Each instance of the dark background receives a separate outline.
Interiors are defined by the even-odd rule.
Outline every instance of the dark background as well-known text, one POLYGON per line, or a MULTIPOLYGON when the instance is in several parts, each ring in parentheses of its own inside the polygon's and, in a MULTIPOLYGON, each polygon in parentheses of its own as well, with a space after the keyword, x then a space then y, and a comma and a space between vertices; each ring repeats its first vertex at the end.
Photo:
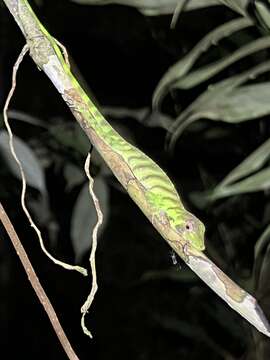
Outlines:
MULTIPOLYGON (((132 359, 140 360, 209 359, 268 359, 270 341, 235 313, 189 270, 180 259, 178 265, 173 265, 170 249, 126 194, 121 190, 107 170, 105 178, 109 188, 109 219, 98 243, 97 264, 99 290, 86 321, 94 336, 93 340, 87 339, 80 327, 80 308, 88 293, 91 284, 78 274, 65 271, 51 263, 41 252, 37 241, 20 208, 20 184, 2 160, 0 172, 0 198, 9 214, 67 334, 80 359, 132 359)), ((151 98, 156 85, 166 69, 192 48, 202 36, 218 25, 234 17, 233 13, 220 6, 183 14, 174 31, 169 28, 171 16, 145 17, 135 9, 122 6, 81 6, 68 1, 46 1, 35 9, 49 31, 67 47, 85 82, 101 105, 131 108, 151 107, 151 98)), ((210 257, 233 279, 256 296, 269 318, 270 315, 269 287, 251 283, 254 246, 269 218, 267 214, 268 194, 256 193, 231 197, 200 211, 190 201, 189 192, 205 188, 199 171, 202 167, 215 184, 269 136, 269 126, 266 118, 238 125, 210 124, 213 129, 225 131, 221 137, 206 138, 203 132, 187 131, 181 138, 172 157, 164 149, 165 130, 157 127, 153 128, 131 118, 119 120, 111 117, 110 122, 121 129, 141 149, 153 158, 170 174, 188 207, 203 220, 207 228, 206 242, 210 257)), ((5 232, 0 228, 0 356, 4 359, 62 359, 66 358, 47 318, 33 291, 5 232)), ((85 156, 68 146, 51 141, 49 131, 14 121, 13 126, 15 134, 32 146, 45 163, 46 179, 49 201, 49 218, 40 224, 45 235, 50 240, 49 224, 57 224, 59 231, 54 242, 47 242, 55 256, 74 263, 74 253, 70 238, 71 215, 80 187, 65 192, 66 180, 62 172, 67 161, 83 168, 85 156)), ((19 71, 17 91, 10 107, 42 119, 50 127, 56 123, 73 129, 74 119, 58 94, 43 73, 39 72, 28 56, 19 71)), ((12 67, 25 40, 5 7, 0 6, 0 102, 2 107, 10 85, 12 67)), ((198 66, 234 49, 248 37, 252 39, 260 34, 254 27, 237 39, 225 40, 202 59, 198 66)), ((261 53, 223 72, 221 78, 234 74, 268 56, 266 52, 261 53)), ((41 217, 40 197, 36 189, 28 188, 28 199, 35 207, 35 218, 39 221, 41 217)), ((199 87, 178 95, 183 106, 187 105, 203 90, 199 87)), ((164 111, 173 116, 173 100, 169 98, 164 102, 164 111)), ((93 166, 93 175, 99 176, 103 164, 99 162, 93 166)), ((88 253, 82 259, 83 266, 88 266, 88 253)))

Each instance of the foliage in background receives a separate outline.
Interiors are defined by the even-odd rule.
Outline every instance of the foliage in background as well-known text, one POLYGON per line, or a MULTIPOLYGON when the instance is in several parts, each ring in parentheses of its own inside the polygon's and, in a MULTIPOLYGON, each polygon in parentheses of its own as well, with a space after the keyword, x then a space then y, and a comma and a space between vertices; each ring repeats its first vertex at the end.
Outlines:
POLYGON ((145 15, 150 16, 158 16, 168 14, 172 14, 178 6, 181 7, 187 3, 185 7, 186 10, 190 10, 199 9, 204 7, 216 5, 221 5, 217 0, 199 0, 201 1, 194 0, 190 1, 182 0, 143 0, 145 1, 137 0, 71 0, 77 3, 84 5, 101 5, 116 4, 129 6, 137 8, 140 11, 145 15))

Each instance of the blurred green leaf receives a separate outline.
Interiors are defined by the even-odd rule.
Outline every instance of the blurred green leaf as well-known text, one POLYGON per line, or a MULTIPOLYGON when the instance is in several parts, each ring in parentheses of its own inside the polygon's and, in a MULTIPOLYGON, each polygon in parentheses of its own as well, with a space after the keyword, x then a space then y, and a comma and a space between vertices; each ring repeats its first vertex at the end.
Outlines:
POLYGON ((189 0, 182 0, 184 1, 179 1, 178 4, 176 4, 175 10, 174 10, 170 26, 171 29, 174 29, 180 16, 182 12, 184 12, 189 2, 189 0))
MULTIPOLYGON (((248 80, 254 79, 261 74, 270 71, 270 62, 266 61, 238 75, 233 76, 208 87, 208 89, 203 93, 179 115, 168 131, 166 140, 168 144, 168 147, 171 151, 174 147, 176 142, 187 127, 189 125, 202 118, 207 118, 210 120, 226 121, 231 123, 234 122, 239 122, 235 116, 235 121, 232 121, 232 117, 222 116, 225 110, 223 105, 223 111, 217 114, 219 109, 215 104, 219 104, 221 106, 227 102, 236 88, 248 80), (210 115, 207 110, 212 109, 212 118, 210 115)), ((245 113, 246 105, 246 101, 238 104, 240 109, 245 113)), ((241 94, 240 89, 244 89, 246 87, 243 87, 236 91, 241 94)), ((233 100, 232 107, 237 107, 233 100)), ((263 94, 263 98, 265 98, 265 94, 263 94)), ((245 120, 249 120, 248 116, 245 120)), ((241 110, 237 110, 238 113, 241 110)), ((259 113, 260 109, 258 109, 259 113)))
POLYGON ((270 266, 270 225, 268 225, 263 232, 257 241, 255 245, 254 259, 253 276, 254 291, 256 291, 258 297, 267 302, 268 295, 270 290, 269 282, 270 266))
POLYGON ((192 203, 199 208, 203 208, 207 206, 211 202, 213 202, 219 199, 241 194, 262 191, 268 190, 270 187, 270 167, 268 167, 242 180, 232 184, 223 186, 219 184, 212 190, 207 191, 203 192, 193 192, 190 196, 192 203))
POLYGON ((233 89, 229 92, 224 92, 222 96, 213 96, 211 101, 209 101, 202 105, 198 110, 198 112, 193 113, 188 117, 187 117, 183 123, 179 125, 177 129, 173 134, 171 140, 170 148, 174 147, 176 141, 189 124, 201 119, 207 119, 215 121, 222 121, 228 123, 235 124, 256 119, 270 114, 270 103, 268 94, 270 90, 270 82, 263 83, 244 86, 233 89))
POLYGON ((217 199, 239 194, 253 192, 266 190, 270 188, 270 168, 268 167, 248 177, 248 178, 231 185, 222 187, 218 186, 212 191, 208 194, 208 198, 212 201, 217 200, 217 199))
POLYGON ((198 85, 214 76, 229 66, 245 57, 262 50, 266 49, 270 47, 270 36, 266 36, 258 39, 250 43, 241 47, 234 52, 223 59, 210 64, 192 72, 186 76, 181 78, 173 83, 172 86, 173 88, 182 89, 188 89, 198 85))
MULTIPOLYGON (((207 34, 189 53, 168 69, 159 82, 154 92, 153 97, 153 106, 156 110, 156 108, 160 107, 162 99, 166 96, 170 88, 174 87, 178 88, 179 87, 185 88, 189 87, 188 85, 189 77, 187 81, 186 79, 187 84, 182 85, 181 80, 188 72, 203 52, 207 51, 207 49, 213 45, 217 45, 218 42, 225 37, 227 37, 234 33, 252 25, 252 23, 249 19, 239 18, 226 23, 216 28, 207 34)), ((203 75, 206 76, 206 73, 213 72, 213 64, 212 63, 209 69, 204 66, 202 74, 200 72, 198 76, 196 71, 195 73, 195 78, 203 75)), ((217 65, 214 64, 216 69, 217 65)))
POLYGON ((270 225, 268 225, 261 235, 257 241, 255 245, 254 254, 254 260, 258 262, 258 258, 264 251, 268 246, 270 242, 270 225))
POLYGON ((47 129, 46 123, 40 119, 31 115, 28 114, 21 111, 15 110, 8 110, 8 116, 9 118, 24 122, 32 125, 41 127, 47 129))
POLYGON ((239 194, 264 190, 268 189, 270 186, 270 179, 268 179, 270 172, 270 168, 268 167, 252 175, 251 174, 260 169, 270 157, 270 139, 268 139, 245 159, 245 160, 236 167, 214 188, 214 190, 203 193, 194 193, 191 197, 195 204, 199 207, 203 207, 207 205, 208 201, 214 201, 221 198, 239 194), (249 175, 250 176, 241 181, 237 181, 249 175))
MULTIPOLYGON (((129 6, 137 8, 141 12, 145 15, 150 16, 155 16, 168 14, 172 14, 175 10, 179 3, 186 1, 184 0, 71 0, 74 2, 84 5, 101 5, 116 4, 129 6)), ((185 9, 186 11, 190 10, 194 10, 200 8, 217 5, 221 5, 218 0, 189 0, 188 4, 185 9)))
MULTIPOLYGON (((270 72, 270 61, 267 61, 255 66, 248 70, 241 73, 225 79, 221 81, 214 84, 209 85, 206 91, 201 94, 188 108, 188 109, 184 111, 188 114, 194 113, 204 106, 206 107, 206 103, 213 101, 217 98, 221 98, 249 80, 253 80, 260 75, 266 72, 270 72)), ((187 117, 187 115, 184 116, 187 117)))
POLYGON ((86 134, 81 130, 80 126, 76 123, 70 124, 64 123, 55 124, 49 126, 49 131, 50 135, 54 137, 59 143, 66 147, 72 148, 77 152, 85 156, 89 150, 90 146, 90 142, 86 134))
POLYGON ((262 117, 270 113, 270 103, 269 99, 270 87, 270 82, 244 86, 235 89, 221 97, 217 97, 213 96, 212 101, 210 101, 200 108, 199 112, 196 114, 196 118, 204 118, 232 123, 237 123, 262 117))
POLYGON ((231 171, 222 181, 219 185, 219 187, 222 187, 228 185, 228 184, 236 181, 260 169, 266 162, 270 157, 270 139, 267 140, 253 152, 240 164, 231 171))
MULTIPOLYGON (((92 233, 93 229, 96 224, 97 220, 96 210, 92 200, 90 196, 89 191, 88 182, 82 188, 78 196, 75 204, 73 209, 71 221, 71 238, 73 247, 77 261, 79 261, 85 253, 90 249, 92 241, 92 233)), ((95 177, 94 188, 95 193, 99 200, 100 206, 103 213, 103 222, 99 229, 98 236, 100 236, 102 232, 105 228, 108 220, 109 210, 109 192, 108 187, 105 181, 100 177, 96 178, 95 177)))
POLYGON ((257 22, 265 31, 265 32, 269 33, 270 27, 270 17, 269 4, 269 0, 268 1, 258 0, 253 0, 253 4, 254 14, 256 16, 257 22))
POLYGON ((67 163, 64 168, 64 176, 67 184, 66 186, 66 190, 69 191, 74 187, 82 183, 85 179, 85 175, 83 171, 79 167, 74 165, 71 163, 67 163))
POLYGON ((119 119, 134 118, 140 122, 143 122, 149 112, 149 109, 145 107, 146 108, 140 108, 136 109, 121 107, 103 106, 102 109, 102 113, 106 116, 107 116, 113 117, 119 119))
POLYGON ((123 119, 132 118, 136 119, 137 121, 145 126, 150 127, 160 127, 168 130, 171 125, 173 121, 171 117, 165 114, 158 111, 153 111, 149 108, 145 108, 133 109, 121 107, 102 107, 102 114, 119 119, 123 119))
MULTIPOLYGON (((17 155, 22 164, 23 169, 25 173, 27 184, 40 191, 44 196, 46 193, 46 189, 44 172, 42 168, 38 159, 33 151, 25 142, 18 138, 19 137, 14 136, 13 139, 14 143, 14 147, 17 155)), ((9 146, 9 137, 7 131, 0 131, 0 143, 1 155, 12 173, 16 177, 21 181, 21 176, 20 171, 17 164, 11 154, 9 146)))
POLYGON ((246 11, 249 0, 236 0, 238 1, 232 0, 219 0, 220 2, 226 6, 230 7, 233 10, 242 15, 247 15, 246 11))
POLYGON ((164 130, 168 130, 172 124, 173 123, 173 119, 170 116, 159 111, 152 111, 148 117, 147 117, 145 122, 144 123, 146 126, 151 127, 160 127, 166 129, 164 130))

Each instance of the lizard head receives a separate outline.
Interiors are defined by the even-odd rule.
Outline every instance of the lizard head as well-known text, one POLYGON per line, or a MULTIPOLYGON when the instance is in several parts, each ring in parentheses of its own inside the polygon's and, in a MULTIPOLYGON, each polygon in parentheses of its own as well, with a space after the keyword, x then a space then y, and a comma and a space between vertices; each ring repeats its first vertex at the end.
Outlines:
POLYGON ((205 228, 203 223, 197 218, 192 214, 187 211, 183 211, 177 220, 178 220, 176 224, 174 224, 174 227, 176 231, 181 237, 185 241, 196 249, 202 252, 205 248, 204 242, 204 238, 205 228))

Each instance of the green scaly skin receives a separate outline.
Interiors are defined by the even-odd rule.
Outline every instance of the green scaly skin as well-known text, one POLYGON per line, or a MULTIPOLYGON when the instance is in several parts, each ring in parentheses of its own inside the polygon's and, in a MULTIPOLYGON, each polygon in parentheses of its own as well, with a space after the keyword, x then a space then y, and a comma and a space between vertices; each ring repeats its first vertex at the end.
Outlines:
MULTIPOLYGON (((134 146, 130 144, 115 131, 103 116, 81 87, 71 72, 64 60, 60 50, 55 41, 35 16, 27 2, 23 3, 31 12, 39 26, 40 32, 49 42, 53 48, 64 69, 64 71, 72 82, 73 89, 62 94, 65 101, 69 104, 72 111, 83 119, 85 126, 91 133, 91 140, 112 169, 118 179, 133 199, 157 229, 168 241, 181 244, 184 257, 185 255, 185 245, 200 251, 205 250, 204 241, 204 236, 205 228, 202 222, 192 214, 185 209, 177 192, 172 182, 163 170, 151 159, 141 151, 134 146), (117 166, 112 167, 111 156, 117 157, 117 162, 122 170, 119 171, 117 166), (122 176, 124 172, 127 176, 122 176)), ((44 58, 39 58, 37 63, 42 63, 44 58)), ((28 42, 36 40, 28 38, 28 42)), ((47 59, 43 61, 46 63, 47 59)))
POLYGON ((140 197, 135 197, 129 187, 129 182, 119 180, 131 196, 154 225, 156 226, 155 220, 164 224, 168 223, 171 229, 181 237, 182 243, 187 243, 200 251, 204 250, 204 233, 205 229, 203 223, 192 214, 185 209, 173 184, 165 173, 155 162, 134 146, 130 144, 119 135, 108 123, 94 105, 90 108, 89 121, 91 127, 104 142, 113 152, 118 154, 128 166, 143 190, 145 201, 141 201, 140 197), (144 207, 147 202, 147 209, 144 207))
MULTIPOLYGON (((98 135, 114 153, 117 153, 128 165, 136 179, 143 188, 146 201, 151 210, 152 217, 151 222, 154 222, 154 217, 161 221, 168 221, 172 229, 182 237, 182 241, 186 242, 193 246, 198 250, 204 250, 204 224, 192 214, 185 209, 177 192, 172 182, 166 174, 155 162, 134 146, 130 144, 117 133, 104 118, 93 104, 90 108, 91 115, 89 119, 91 126, 98 135)), ((128 184, 122 183, 125 188, 129 192, 128 184)))
MULTIPOLYGON (((164 224, 168 223, 170 228, 181 238, 181 242, 189 244, 199 251, 204 250, 204 236, 205 228, 202 222, 185 209, 177 192, 172 182, 163 170, 150 158, 137 148, 129 143, 116 132, 106 120, 96 107, 90 100, 84 92, 81 97, 88 103, 88 113, 86 116, 92 129, 103 141, 110 149, 114 153, 118 154, 128 166, 143 190, 145 201, 140 201, 140 197, 135 197, 129 187, 129 182, 119 180, 144 213, 150 218, 150 220, 157 228, 155 220, 164 224), (145 210, 145 202, 148 206, 145 210)), ((77 86, 77 82, 73 84, 77 86)))

